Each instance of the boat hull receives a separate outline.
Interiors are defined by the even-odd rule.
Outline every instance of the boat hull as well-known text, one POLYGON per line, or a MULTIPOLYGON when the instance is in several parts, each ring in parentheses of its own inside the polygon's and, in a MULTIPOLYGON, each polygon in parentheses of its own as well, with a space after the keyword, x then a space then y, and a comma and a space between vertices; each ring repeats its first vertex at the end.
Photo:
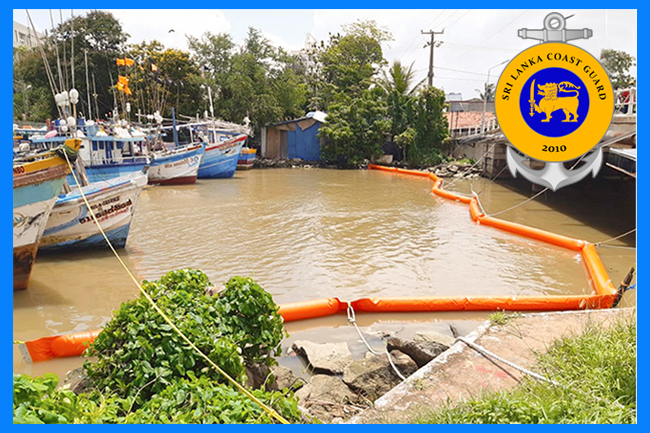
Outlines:
MULTIPOLYGON (((139 160, 135 162, 126 162, 118 164, 88 165, 85 168, 89 183, 101 182, 110 180, 125 176, 131 175, 135 173, 142 172, 144 167, 147 166, 147 162, 146 158, 138 158, 139 160)), ((75 185, 74 178, 70 174, 67 180, 70 185, 75 185)))
POLYGON ((68 171, 65 165, 57 165, 34 173, 30 173, 14 179, 13 200, 13 258, 14 290, 23 290, 27 288, 37 250, 51 212, 56 200, 57 195, 61 192, 66 175, 68 171))
POLYGON ((171 185, 178 184, 190 184, 195 183, 205 147, 202 144, 189 147, 182 151, 178 151, 170 155, 159 155, 153 157, 149 170, 149 184, 171 185))
POLYGON ((241 151, 238 162, 237 166, 237 170, 247 170, 253 168, 254 161, 256 153, 256 149, 252 149, 247 147, 243 147, 241 151))
MULTIPOLYGON (((126 243, 131 222, 140 193, 147 184, 147 177, 143 172, 131 176, 95 183, 83 188, 84 193, 92 210, 112 245, 116 248, 123 248, 126 243)), ((99 230, 78 190, 58 198, 50 215, 47 225, 40 243, 40 251, 47 252, 70 250, 108 248, 108 244, 99 230)))
POLYGON ((235 174, 240 153, 247 137, 246 135, 239 135, 232 139, 216 144, 207 144, 204 155, 198 171, 198 179, 211 178, 231 178, 235 174))

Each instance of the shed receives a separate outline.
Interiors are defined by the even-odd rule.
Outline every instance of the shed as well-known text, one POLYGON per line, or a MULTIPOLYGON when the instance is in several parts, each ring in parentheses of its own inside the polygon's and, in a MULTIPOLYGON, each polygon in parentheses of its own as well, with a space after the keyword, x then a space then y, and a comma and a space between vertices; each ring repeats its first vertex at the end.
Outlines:
POLYGON ((277 159, 293 159, 298 158, 310 161, 320 160, 320 140, 318 136, 318 131, 321 125, 325 122, 326 114, 322 112, 317 111, 308 113, 305 117, 286 121, 264 126, 261 131, 261 156, 266 158, 277 159))

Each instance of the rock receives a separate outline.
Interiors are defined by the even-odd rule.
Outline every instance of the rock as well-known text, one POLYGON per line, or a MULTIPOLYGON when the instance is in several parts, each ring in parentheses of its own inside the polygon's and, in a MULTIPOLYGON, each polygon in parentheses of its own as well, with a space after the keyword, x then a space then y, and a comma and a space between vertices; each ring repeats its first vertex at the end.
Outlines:
POLYGON ((353 361, 352 355, 346 342, 334 343, 316 343, 309 341, 297 341, 292 344, 292 349, 301 356, 305 358, 315 373, 336 374, 343 373, 345 367, 353 361))
POLYGON ((83 367, 79 367, 75 369, 68 372, 63 383, 63 386, 66 386, 72 391, 76 394, 80 394, 87 391, 91 384, 90 378, 87 376, 83 367))
POLYGON ((404 353, 398 350, 394 350, 390 352, 392 357, 393 363, 402 376, 407 377, 411 375, 417 371, 418 367, 414 360, 410 357, 404 353))
POLYGON ((451 336, 447 335, 434 331, 418 331, 414 336, 413 340, 417 342, 432 342, 441 344, 449 347, 454 344, 455 338, 451 336))
POLYGON ((332 422, 336 419, 340 422, 359 412, 359 405, 362 404, 358 396, 351 391, 339 378, 326 375, 313 375, 309 383, 294 394, 299 399, 299 405, 305 409, 309 415, 314 417, 324 422, 332 422))
MULTIPOLYGON (((367 353, 364 359, 354 361, 346 367, 343 376, 343 382, 349 386, 352 390, 357 391, 373 401, 383 395, 401 382, 400 378, 394 371, 385 355, 375 355, 371 353, 367 353)), ((406 377, 418 369, 414 361, 404 354, 400 352, 395 351, 394 362, 402 375, 406 377)))
POLYGON ((296 377, 290 369, 282 366, 274 366, 270 368, 270 372, 273 376, 273 380, 268 383, 266 387, 268 391, 280 391, 286 388, 294 391, 300 388, 304 385, 304 381, 300 378, 296 377))
POLYGON ((258 389, 262 387, 265 383, 269 374, 269 367, 265 364, 261 363, 257 363, 246 367, 246 373, 248 377, 246 382, 246 386, 253 389, 258 389))
POLYGON ((418 342, 410 340, 406 340, 396 337, 390 337, 387 342, 387 347, 389 351, 398 350, 406 354, 413 359, 419 368, 425 365, 441 353, 448 349, 450 346, 434 342, 418 342))

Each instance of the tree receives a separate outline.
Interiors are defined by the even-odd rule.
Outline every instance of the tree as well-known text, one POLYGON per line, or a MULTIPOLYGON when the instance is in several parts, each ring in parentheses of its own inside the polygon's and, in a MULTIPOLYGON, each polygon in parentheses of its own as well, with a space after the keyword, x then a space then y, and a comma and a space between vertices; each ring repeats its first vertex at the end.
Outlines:
POLYGON ((353 167, 363 163, 365 159, 369 159, 381 155, 384 136, 390 129, 390 122, 387 118, 387 107, 385 102, 382 98, 383 91, 378 88, 364 90, 360 96, 343 102, 330 104, 327 121, 319 130, 319 136, 323 138, 323 144, 321 148, 322 155, 325 160, 334 162, 343 167, 353 167))
POLYGON ((421 90, 414 100, 410 114, 412 133, 412 140, 405 157, 409 163, 415 165, 435 165, 444 160, 442 145, 443 141, 448 135, 448 122, 444 113, 445 101, 445 94, 443 90, 431 86, 427 86, 421 90))
MULTIPOLYGON (((114 59, 124 56, 128 35, 124 32, 120 23, 110 12, 94 10, 83 16, 75 16, 62 23, 53 31, 49 41, 56 45, 61 55, 65 53, 68 57, 62 59, 63 77, 65 90, 69 90, 72 86, 73 78, 76 87, 82 95, 93 94, 96 87, 98 106, 101 113, 93 113, 95 117, 101 118, 114 107, 113 100, 113 87, 116 83, 118 70, 114 59), (85 52, 87 52, 89 75, 89 88, 87 88, 85 78, 85 52), (73 51, 74 44, 74 74, 69 73, 71 62, 69 57, 73 51), (95 81, 94 89, 92 77, 95 81)), ((87 98, 81 97, 80 109, 88 113, 87 98)))
POLYGON ((600 62, 607 72, 613 85, 614 89, 626 88, 634 78, 629 73, 629 69, 634 66, 636 66, 636 58, 625 52, 611 49, 602 49, 600 56, 600 62))
POLYGON ((413 85, 415 78, 415 71, 413 70, 414 62, 407 68, 403 66, 399 60, 395 60, 387 72, 383 70, 383 77, 378 82, 381 87, 388 93, 394 90, 401 95, 411 95, 417 90, 422 82, 413 85))
POLYGON ((485 83, 483 92, 482 93, 479 89, 475 89, 479 94, 479 98, 483 101, 490 102, 494 101, 496 88, 494 83, 485 83))
POLYGON ((345 97, 352 98, 357 98, 374 83, 373 78, 386 63, 383 57, 381 43, 393 39, 389 32, 381 28, 373 21, 358 21, 354 24, 343 25, 343 34, 331 34, 328 41, 316 46, 308 53, 309 61, 314 64, 309 68, 308 84, 310 93, 309 100, 311 106, 326 110, 332 102, 341 102, 345 97))

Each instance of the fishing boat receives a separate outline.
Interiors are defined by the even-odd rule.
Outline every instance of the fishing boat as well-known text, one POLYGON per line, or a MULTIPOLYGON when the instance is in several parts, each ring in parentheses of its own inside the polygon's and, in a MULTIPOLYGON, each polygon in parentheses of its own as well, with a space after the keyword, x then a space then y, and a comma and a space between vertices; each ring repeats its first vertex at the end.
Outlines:
POLYGON ((61 147, 41 154, 29 156, 14 160, 13 169, 13 282, 14 290, 23 290, 27 288, 34 260, 38 250, 39 244, 57 197, 62 191, 66 175, 71 171, 62 152, 68 153, 69 160, 75 158, 79 150, 82 140, 74 139, 67 139, 61 147))
POLYGON ((106 248, 108 245, 92 217, 81 193, 85 196, 91 209, 108 239, 115 248, 124 248, 128 237, 131 222, 140 193, 147 184, 148 178, 146 172, 137 172, 129 175, 105 181, 99 181, 74 189, 69 192, 58 197, 48 220, 40 245, 40 251, 50 252, 54 251, 73 250, 92 248, 106 248))
POLYGON ((237 165, 237 170, 247 170, 253 168, 255 156, 256 156, 256 149, 247 147, 243 147, 240 153, 237 165))
POLYGON ((196 182, 197 176, 205 149, 204 143, 196 143, 160 152, 155 152, 152 156, 149 171, 149 183, 154 184, 169 185, 176 184, 192 184, 196 182))
POLYGON ((232 178, 236 170, 240 154, 243 146, 248 136, 245 134, 239 134, 220 142, 210 141, 206 144, 205 153, 198 172, 199 179, 208 178, 232 178))
MULTIPOLYGON (((90 122, 86 125, 80 118, 77 128, 76 136, 82 140, 82 144, 79 153, 87 174, 89 182, 104 181, 142 171, 149 162, 146 152, 146 138, 144 134, 134 130, 130 130, 122 126, 109 127, 95 124, 90 122)), ((66 140, 65 132, 58 130, 60 126, 56 125, 52 133, 41 136, 33 136, 30 140, 37 147, 55 147, 66 140)), ((73 185, 73 180, 70 175, 67 181, 73 185)))

